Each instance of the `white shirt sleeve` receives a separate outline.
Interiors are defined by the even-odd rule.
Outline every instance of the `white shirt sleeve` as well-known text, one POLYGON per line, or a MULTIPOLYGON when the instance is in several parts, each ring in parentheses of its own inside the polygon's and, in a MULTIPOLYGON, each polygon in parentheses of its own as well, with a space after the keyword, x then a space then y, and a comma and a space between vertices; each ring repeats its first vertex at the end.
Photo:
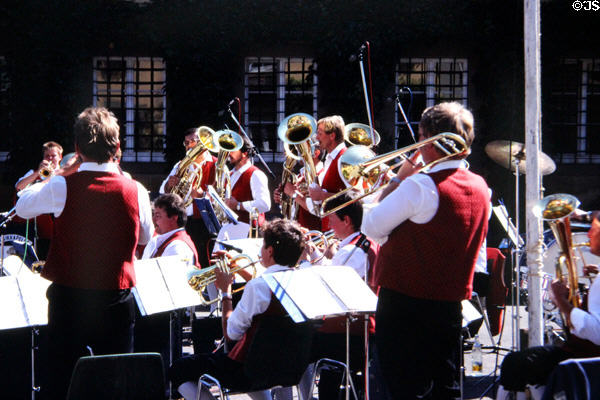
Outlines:
POLYGON ((42 214, 47 214, 51 213, 58 217, 64 209, 66 198, 66 182, 63 176, 54 176, 47 181, 34 184, 19 192, 19 198, 17 202, 15 211, 19 217, 26 219, 32 218, 42 214))
POLYGON ((368 258, 366 253, 361 249, 352 244, 348 244, 337 251, 335 255, 332 258, 330 262, 331 265, 343 265, 352 267, 359 275, 362 278, 364 278, 368 262, 368 258), (347 261, 346 260, 351 253, 353 253, 347 261))
POLYGON ((385 243, 390 233, 400 224, 409 219, 415 223, 421 224, 429 222, 437 212, 439 201, 439 196, 435 184, 431 178, 425 174, 418 174, 407 178, 393 191, 378 204, 363 204, 364 211, 361 231, 370 238, 381 244, 385 243))
POLYGON ((19 183, 20 182, 24 179, 33 174, 35 170, 31 169, 24 175, 20 178, 18 180, 15 184, 15 189, 19 183))
POLYGON ((570 318, 572 326, 571 332, 575 335, 579 337, 590 341, 597 345, 600 345, 600 280, 595 279, 590 289, 588 297, 588 312, 578 308, 573 309, 570 314, 570 318))
POLYGON ((154 225, 152 221, 152 213, 150 201, 149 196, 147 191, 143 185, 136 181, 137 186, 138 190, 138 196, 139 216, 140 222, 138 234, 138 244, 143 245, 147 244, 152 237, 154 232, 154 225))
POLYGON ((165 192, 165 186, 169 178, 170 177, 176 174, 178 165, 179 165, 179 162, 175 164, 169 174, 163 181, 159 189, 159 193, 164 194, 165 192))
POLYGON ((247 283, 241 299, 230 316, 227 322, 227 336, 233 340, 239 340, 250 326, 252 322, 253 317, 266 311, 271 301, 271 291, 266 282, 262 278, 258 277, 247 283))
POLYGON ((264 213, 269 211, 271 207, 271 202, 267 176, 261 170, 257 170, 251 175, 250 184, 253 200, 242 202, 242 206, 246 211, 251 212, 253 208, 257 208, 259 213, 264 213))

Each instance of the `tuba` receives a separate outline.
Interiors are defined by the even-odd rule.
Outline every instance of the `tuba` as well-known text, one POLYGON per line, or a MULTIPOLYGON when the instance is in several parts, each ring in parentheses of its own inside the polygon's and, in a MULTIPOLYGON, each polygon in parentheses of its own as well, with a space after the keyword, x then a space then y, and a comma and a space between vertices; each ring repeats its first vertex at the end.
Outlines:
POLYGON ((366 146, 360 145, 350 146, 338 160, 338 169, 341 179, 347 184, 347 188, 324 200, 321 209, 321 217, 329 215, 348 205, 374 193, 384 188, 388 185, 383 183, 386 172, 401 166, 408 158, 408 154, 427 145, 433 145, 442 152, 443 156, 420 168, 425 169, 450 158, 466 154, 469 150, 463 138, 454 133, 444 132, 428 138, 422 141, 378 156, 366 146), (327 209, 326 205, 333 199, 341 196, 352 190, 357 190, 363 193, 352 200, 331 209, 327 209), (401 162, 389 167, 384 163, 398 157, 404 158, 401 162))
POLYGON ((361 145, 366 146, 370 148, 378 145, 380 141, 380 136, 378 132, 374 129, 371 130, 370 126, 365 124, 359 123, 352 123, 345 126, 344 133, 344 139, 348 146, 361 145))
POLYGON ((193 190, 197 190, 200 186, 202 178, 202 171, 201 167, 195 164, 195 160, 207 150, 212 152, 216 151, 213 141, 215 133, 210 127, 202 126, 198 128, 199 141, 197 145, 188 151, 183 159, 179 163, 176 175, 180 181, 172 188, 170 192, 179 195, 184 201, 186 207, 190 205, 193 201, 192 194, 193 190))
POLYGON ((569 288, 569 301, 575 308, 581 308, 581 298, 578 291, 578 275, 573 253, 574 248, 569 217, 580 204, 579 200, 575 197, 568 194, 560 193, 547 196, 540 200, 533 206, 533 214, 547 222, 551 229, 559 246, 561 253, 556 262, 556 278, 560 280, 564 280, 563 267, 566 269, 569 288))
MULTIPOLYGON (((300 158, 303 160, 305 171, 305 182, 307 186, 316 181, 317 177, 316 169, 313 160, 313 145, 310 138, 316 133, 317 127, 316 120, 310 115, 303 113, 296 113, 285 118, 280 124, 278 128, 278 135, 284 144, 287 156, 283 169, 281 187, 284 188, 287 182, 296 183, 297 179, 292 169, 300 158), (298 155, 293 154, 292 147, 296 150, 298 155)), ((297 207, 290 198, 282 192, 281 206, 284 217, 290 219, 296 214, 297 207)))
MULTIPOLYGON (((214 136, 214 145, 218 152, 218 158, 215 167, 215 189, 217 194, 221 199, 225 199, 231 197, 231 185, 229 171, 226 165, 227 158, 230 152, 238 150, 243 146, 243 139, 239 134, 231 130, 218 130, 214 136)), ((218 220, 222 224, 228 221, 228 218, 220 205, 213 202, 213 207, 218 220)))

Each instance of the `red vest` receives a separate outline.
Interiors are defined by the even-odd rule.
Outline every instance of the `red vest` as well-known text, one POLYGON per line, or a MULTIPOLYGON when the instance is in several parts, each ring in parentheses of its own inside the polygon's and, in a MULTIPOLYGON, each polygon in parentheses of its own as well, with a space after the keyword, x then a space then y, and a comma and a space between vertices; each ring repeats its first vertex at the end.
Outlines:
POLYGON ((185 230, 181 230, 176 232, 169 237, 155 250, 151 257, 153 258, 162 256, 163 253, 168 245, 175 240, 179 240, 185 242, 192 251, 194 256, 193 264, 198 268, 202 268, 199 264, 197 251, 195 245, 190 237, 185 230))
POLYGON ((416 298, 446 301, 460 301, 471 297, 474 268, 479 250, 487 233, 490 202, 488 187, 483 178, 465 169, 447 169, 429 174, 436 186, 439 196, 439 206, 435 215, 429 223, 419 224, 406 220, 392 231, 386 243, 381 247, 375 269, 375 284, 416 298))
POLYGON ((45 266, 42 272, 43 277, 59 284, 76 288, 110 290, 132 288, 135 284, 135 276, 133 264, 140 223, 139 218, 138 191, 136 182, 121 175, 105 172, 83 171, 65 177, 67 190, 67 195, 64 209, 61 215, 55 219, 54 234, 45 266))
POLYGON ((301 207, 298 207, 297 220, 300 225, 305 228, 309 230, 321 230, 321 219, 316 216, 312 214, 308 211, 301 207))
MULTIPOLYGON (((319 328, 319 332, 326 333, 346 333, 346 316, 341 316, 339 317, 328 318, 323 321, 323 325, 319 328)), ((380 246, 375 242, 367 238, 370 245, 367 253, 367 257, 369 265, 367 271, 367 281, 373 292, 378 293, 372 282, 372 275, 380 246)), ((364 318, 359 318, 350 324, 350 333, 353 335, 364 335, 364 318)), ((369 324, 368 331, 371 335, 375 333, 375 320, 374 315, 369 315, 369 324)), ((358 235, 348 244, 355 246, 362 235, 358 235)), ((355 249, 358 251, 365 251, 363 250, 355 249)))
POLYGON ((254 316, 251 324, 240 340, 239 340, 228 354, 228 357, 239 362, 244 362, 250 346, 259 326, 263 316, 267 315, 280 316, 285 316, 287 313, 279 301, 272 292, 271 295, 271 300, 267 309, 264 313, 254 316))
MULTIPOLYGON (((216 168, 215 168, 217 160, 213 155, 210 161, 205 161, 201 167, 202 171, 202 175, 200 187, 203 191, 206 191, 209 184, 214 186, 216 175, 216 168)), ((192 202, 193 210, 192 219, 200 219, 202 218, 195 202, 192 202)))
MULTIPOLYGON (((235 198, 239 202, 241 202, 253 200, 251 188, 251 179, 252 175, 258 168, 252 165, 245 171, 241 175, 236 182, 232 189, 231 193, 231 197, 235 198)), ((238 220, 242 222, 249 223, 249 212, 242 208, 239 210, 234 210, 239 216, 238 220)), ((263 224, 265 217, 264 212, 259 215, 259 226, 263 224)))
MULTIPOLYGON (((333 161, 332 161, 324 175, 321 187, 323 189, 330 193, 336 193, 346 188, 346 186, 342 180, 339 174, 338 169, 338 161, 341 156, 346 152, 346 148, 342 148, 333 161)), ((329 217, 324 217, 321 221, 321 230, 324 232, 329 230, 329 217)))

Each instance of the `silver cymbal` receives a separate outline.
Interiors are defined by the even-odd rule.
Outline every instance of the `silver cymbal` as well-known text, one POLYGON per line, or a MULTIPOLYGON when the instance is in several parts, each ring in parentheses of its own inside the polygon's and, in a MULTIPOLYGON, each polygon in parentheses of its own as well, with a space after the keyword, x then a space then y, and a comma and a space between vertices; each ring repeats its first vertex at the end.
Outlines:
MULTIPOLYGON (((520 174, 526 174, 526 152, 525 145, 522 143, 506 140, 497 140, 488 143, 484 150, 489 157, 498 164, 514 172, 518 161, 519 171, 520 174)), ((539 157, 540 171, 542 175, 547 175, 552 173, 556 170, 556 166, 553 160, 546 154, 541 152, 539 157)))

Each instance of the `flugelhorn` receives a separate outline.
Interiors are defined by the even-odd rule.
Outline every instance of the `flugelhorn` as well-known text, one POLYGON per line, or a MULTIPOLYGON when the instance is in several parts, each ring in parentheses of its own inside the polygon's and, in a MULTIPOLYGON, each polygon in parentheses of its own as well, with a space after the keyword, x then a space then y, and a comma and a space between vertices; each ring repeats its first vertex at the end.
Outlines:
POLYGON ((316 230, 312 230, 305 233, 306 239, 310 241, 322 254, 314 260, 310 262, 314 264, 319 262, 324 256, 326 251, 330 245, 330 242, 333 238, 334 234, 333 230, 323 232, 316 230))
MULTIPOLYGON (((204 297, 203 293, 205 288, 210 284, 216 282, 216 269, 219 269, 225 273, 232 275, 247 268, 252 268, 252 278, 256 277, 256 269, 255 265, 260 261, 253 261, 250 256, 244 254, 240 254, 230 259, 225 254, 216 259, 211 267, 200 269, 195 268, 188 273, 188 283, 194 290, 198 292, 203 304, 207 305, 218 301, 218 298, 211 300, 204 297), (245 265, 238 265, 238 261, 242 260, 245 259, 249 261, 249 263, 245 265)), ((236 293, 244 289, 245 285, 232 291, 236 293)))
POLYGON ((563 265, 566 270, 569 288, 569 301, 575 308, 581 308, 581 300, 578 290, 578 276, 573 253, 573 243, 569 217, 577 208, 580 203, 577 198, 569 194, 560 193, 547 196, 537 202, 534 206, 532 212, 538 217, 547 222, 551 229, 560 248, 561 253, 556 262, 556 278, 560 280, 564 280, 564 275, 562 271, 563 265))
POLYGON ((323 201, 320 215, 323 217, 331 214, 353 203, 382 189, 387 186, 383 178, 387 171, 401 166, 408 158, 410 153, 428 145, 433 145, 445 155, 421 167, 421 170, 429 168, 442 161, 466 154, 469 149, 462 137, 454 133, 444 132, 408 146, 378 156, 366 146, 356 145, 347 149, 338 160, 338 169, 341 179, 346 183, 348 187, 323 201), (351 190, 357 190, 363 193, 349 201, 328 210, 326 205, 333 199, 341 196, 351 190), (392 166, 388 166, 384 163, 399 157, 403 160, 392 166))

